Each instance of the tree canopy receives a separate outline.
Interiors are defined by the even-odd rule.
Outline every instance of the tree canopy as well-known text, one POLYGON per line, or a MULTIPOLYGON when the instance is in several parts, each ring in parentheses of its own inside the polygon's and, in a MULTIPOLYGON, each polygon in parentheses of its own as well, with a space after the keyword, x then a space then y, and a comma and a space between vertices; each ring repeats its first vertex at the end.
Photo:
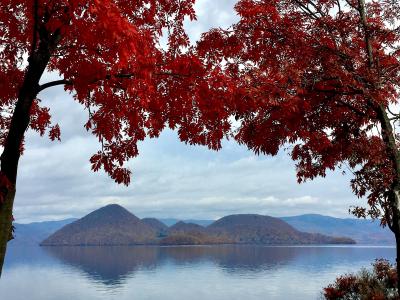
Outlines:
POLYGON ((239 125, 235 133, 235 139, 257 153, 276 155, 281 146, 289 148, 293 159, 297 162, 297 174, 299 182, 319 176, 325 176, 327 171, 339 168, 353 172, 352 189, 358 197, 368 197, 369 208, 355 207, 352 211, 359 216, 382 217, 383 222, 392 225, 392 207, 389 202, 390 191, 399 184, 400 164, 398 148, 399 137, 395 132, 396 124, 399 120, 398 106, 399 78, 400 5, 396 0, 370 1, 366 4, 361 0, 338 1, 334 0, 241 0, 235 7, 241 19, 229 29, 214 29, 204 35, 198 46, 199 53, 203 59, 223 69, 225 73, 234 83, 234 92, 228 104, 231 115, 235 117, 239 125))
POLYGON ((51 140, 60 139, 60 129, 58 124, 52 124, 49 109, 42 106, 36 95, 45 89, 57 85, 63 85, 88 112, 88 121, 84 126, 100 139, 101 149, 91 157, 92 168, 96 171, 102 167, 116 182, 128 184, 130 179, 130 171, 124 167, 124 162, 138 154, 137 142, 147 137, 157 137, 165 126, 178 130, 181 139, 205 145, 217 149, 228 125, 220 115, 226 113, 219 107, 226 91, 220 89, 219 73, 203 64, 190 49, 189 39, 183 27, 184 19, 195 20, 194 0, 156 0, 130 1, 122 0, 90 1, 68 0, 59 1, 33 0, 20 1, 6 0, 0 3, 0 105, 2 113, 0 120, 0 143, 5 146, 13 114, 27 74, 32 71, 35 77, 30 84, 34 98, 30 108, 29 127, 44 135, 47 131, 51 140), (61 79, 37 85, 36 81, 41 78, 44 70, 59 73, 61 79))

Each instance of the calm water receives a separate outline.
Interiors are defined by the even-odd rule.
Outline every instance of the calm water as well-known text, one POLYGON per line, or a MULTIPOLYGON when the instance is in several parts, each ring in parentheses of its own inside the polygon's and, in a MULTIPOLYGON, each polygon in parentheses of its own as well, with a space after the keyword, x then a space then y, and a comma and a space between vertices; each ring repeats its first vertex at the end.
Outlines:
POLYGON ((375 258, 386 258, 394 261, 395 249, 390 247, 275 247, 249 246, 198 246, 194 247, 54 247, 10 248, 7 255, 5 268, 0 283, 0 299, 21 300, 37 300, 56 299, 60 300, 81 299, 87 300, 98 299, 139 300, 144 299, 203 300, 214 299, 223 300, 246 299, 319 299, 322 287, 333 281, 337 275, 369 266, 375 258))

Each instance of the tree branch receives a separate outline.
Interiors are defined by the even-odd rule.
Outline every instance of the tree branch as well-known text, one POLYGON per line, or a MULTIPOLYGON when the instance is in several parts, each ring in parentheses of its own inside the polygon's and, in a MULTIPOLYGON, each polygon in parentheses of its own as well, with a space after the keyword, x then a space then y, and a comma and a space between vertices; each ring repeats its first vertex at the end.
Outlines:
MULTIPOLYGON (((45 89, 59 85, 73 85, 73 81, 64 79, 60 79, 62 80, 57 80, 49 82, 43 84, 38 87, 38 92, 40 92, 44 90, 45 89)), ((128 74, 123 74, 107 75, 103 78, 97 78, 93 79, 92 83, 95 83, 102 80, 109 80, 113 78, 118 78, 125 79, 123 78, 129 79, 135 76, 135 74, 131 73, 126 73, 128 74)), ((170 72, 160 72, 156 73, 152 73, 155 75, 158 76, 169 76, 177 78, 182 77, 188 77, 192 75, 190 74, 181 74, 170 72)))
POLYGON ((37 43, 37 41, 38 21, 38 0, 35 0, 34 3, 33 12, 34 16, 33 33, 31 49, 31 51, 30 55, 31 57, 36 49, 37 43))
POLYGON ((366 48, 368 57, 369 68, 372 68, 374 65, 373 52, 371 43, 370 38, 370 34, 367 21, 365 5, 365 0, 358 0, 359 7, 358 8, 360 15, 361 23, 364 31, 365 37, 366 48))
POLYGON ((365 117, 366 115, 366 113, 358 109, 352 105, 340 99, 335 100, 340 104, 346 107, 355 113, 362 117, 365 117))
POLYGON ((59 80, 48 82, 44 84, 39 86, 38 91, 39 92, 40 92, 47 88, 53 87, 59 85, 72 85, 73 83, 73 82, 68 80, 62 79, 60 80, 59 80))

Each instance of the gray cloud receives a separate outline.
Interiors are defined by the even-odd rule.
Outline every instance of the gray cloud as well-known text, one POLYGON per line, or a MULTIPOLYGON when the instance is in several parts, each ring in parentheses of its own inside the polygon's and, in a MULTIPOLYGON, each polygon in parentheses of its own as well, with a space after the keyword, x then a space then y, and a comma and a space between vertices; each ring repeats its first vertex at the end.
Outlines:
POLYGON ((239 19, 234 8, 234 6, 237 1, 227 0, 197 0, 195 6, 197 17, 197 21, 191 22, 187 21, 185 24, 189 35, 192 41, 198 40, 203 32, 205 32, 211 28, 226 28, 235 23, 239 19))

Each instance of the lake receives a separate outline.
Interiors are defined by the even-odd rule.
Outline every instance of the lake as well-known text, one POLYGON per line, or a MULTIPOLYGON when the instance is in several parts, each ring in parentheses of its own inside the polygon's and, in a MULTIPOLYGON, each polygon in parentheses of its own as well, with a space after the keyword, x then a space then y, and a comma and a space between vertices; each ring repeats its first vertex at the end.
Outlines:
POLYGON ((320 299, 322 287, 330 283, 340 274, 357 270, 363 267, 369 267, 375 258, 384 258, 394 261, 395 247, 341 246, 320 246, 274 247, 227 245, 223 246, 150 247, 9 247, 3 274, 0 280, 0 299, 21 300, 38 300, 55 299, 59 300, 82 299, 87 300, 98 299, 139 300, 143 299, 204 300, 213 299, 222 300, 247 299, 320 299))

